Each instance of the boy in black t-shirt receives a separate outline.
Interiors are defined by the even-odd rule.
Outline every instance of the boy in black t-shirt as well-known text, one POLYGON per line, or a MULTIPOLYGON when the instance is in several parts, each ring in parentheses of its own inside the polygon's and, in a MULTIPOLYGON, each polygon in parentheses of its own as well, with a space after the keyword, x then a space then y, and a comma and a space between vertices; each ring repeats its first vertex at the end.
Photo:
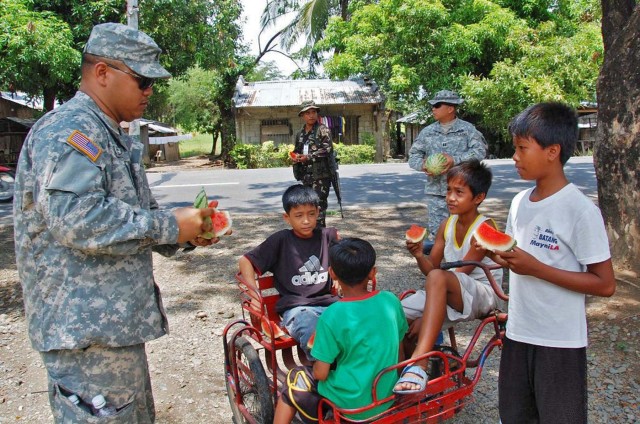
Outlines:
POLYGON ((314 331, 318 318, 326 308, 337 300, 337 296, 331 294, 332 282, 328 272, 328 253, 331 243, 339 238, 336 228, 315 228, 319 212, 319 197, 312 188, 301 185, 293 185, 286 190, 282 199, 285 212, 282 216, 292 229, 278 231, 270 236, 263 242, 239 259, 239 269, 242 276, 248 284, 256 286, 256 276, 269 272, 273 274, 276 288, 281 296, 276 305, 276 310, 282 317, 282 322, 287 331, 300 345, 309 359, 313 359, 307 346, 308 341, 314 331))

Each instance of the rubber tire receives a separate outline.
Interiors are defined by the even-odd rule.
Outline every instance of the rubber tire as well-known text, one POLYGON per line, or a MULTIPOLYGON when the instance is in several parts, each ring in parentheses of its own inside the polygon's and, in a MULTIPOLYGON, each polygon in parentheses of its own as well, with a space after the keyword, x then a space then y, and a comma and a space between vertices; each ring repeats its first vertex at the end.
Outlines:
MULTIPOLYGON (((244 337, 240 337, 235 340, 235 348, 231 350, 231 354, 235 355, 238 366, 238 376, 240 380, 241 400, 242 404, 247 408, 258 424, 272 424, 274 417, 274 406, 272 402, 272 393, 268 379, 261 361, 256 350, 250 342, 244 337)), ((248 424, 235 401, 235 395, 234 390, 229 380, 230 376, 226 376, 226 385, 227 393, 233 415, 233 420, 235 424, 248 424)))

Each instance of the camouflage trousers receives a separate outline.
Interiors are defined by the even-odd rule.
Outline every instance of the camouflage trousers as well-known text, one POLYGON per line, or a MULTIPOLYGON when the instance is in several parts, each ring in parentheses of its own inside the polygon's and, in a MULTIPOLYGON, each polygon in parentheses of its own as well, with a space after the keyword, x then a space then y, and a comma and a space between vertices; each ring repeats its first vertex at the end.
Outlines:
POLYGON ((429 233, 428 237, 432 240, 434 240, 439 227, 443 220, 447 219, 450 215, 446 203, 446 197, 444 196, 426 194, 427 220, 427 228, 429 233))
POLYGON ((303 185, 312 187, 314 191, 318 194, 320 200, 319 205, 320 210, 317 222, 317 227, 326 227, 326 212, 328 205, 328 198, 331 185, 331 178, 314 180, 305 178, 303 181, 303 185))
POLYGON ((144 343, 132 346, 117 347, 91 346, 85 349, 57 350, 41 353, 48 375, 49 399, 55 423, 79 423, 94 422, 97 418, 90 413, 91 398, 101 393, 108 402, 117 408, 117 414, 111 417, 108 422, 120 424, 142 424, 153 423, 155 419, 155 409, 144 343), (76 394, 81 401, 80 405, 73 404, 68 398, 71 394, 76 394))

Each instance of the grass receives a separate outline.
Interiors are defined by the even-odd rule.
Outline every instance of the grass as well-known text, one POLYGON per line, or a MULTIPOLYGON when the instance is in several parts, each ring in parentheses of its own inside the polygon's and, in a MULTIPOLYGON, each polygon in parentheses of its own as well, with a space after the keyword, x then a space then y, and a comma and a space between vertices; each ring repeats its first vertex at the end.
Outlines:
MULTIPOLYGON (((180 157, 185 158, 210 154, 213 142, 211 134, 203 134, 195 133, 192 139, 186 140, 180 142, 180 157)), ((218 143, 218 151, 220 148, 220 143, 218 143)))

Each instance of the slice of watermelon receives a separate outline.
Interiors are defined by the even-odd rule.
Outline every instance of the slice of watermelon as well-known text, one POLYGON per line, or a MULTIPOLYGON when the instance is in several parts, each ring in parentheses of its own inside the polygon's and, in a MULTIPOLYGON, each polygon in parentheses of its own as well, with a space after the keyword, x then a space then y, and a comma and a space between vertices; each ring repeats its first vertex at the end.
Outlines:
POLYGON ((219 237, 223 235, 232 228, 232 220, 229 212, 227 211, 215 210, 215 211, 211 218, 212 220, 213 227, 212 231, 215 237, 219 237))
POLYGON ((486 221, 477 227, 474 233, 474 236, 479 245, 488 250, 493 251, 497 250, 502 251, 511 251, 516 245, 516 240, 512 237, 504 233, 499 231, 486 221))
POLYGON ((292 151, 290 151, 289 154, 290 159, 295 160, 297 159, 298 155, 298 154, 292 151))
POLYGON ((307 343, 307 348, 310 350, 312 350, 313 347, 315 342, 315 331, 314 331, 309 339, 307 343))
POLYGON ((270 320, 265 316, 261 316, 261 328, 264 334, 269 335, 267 336, 272 337, 275 339, 282 337, 286 335, 280 327, 274 322, 270 320))
POLYGON ((406 241, 413 243, 418 243, 423 241, 427 234, 427 229, 423 227, 417 225, 413 223, 410 228, 406 232, 406 241))

